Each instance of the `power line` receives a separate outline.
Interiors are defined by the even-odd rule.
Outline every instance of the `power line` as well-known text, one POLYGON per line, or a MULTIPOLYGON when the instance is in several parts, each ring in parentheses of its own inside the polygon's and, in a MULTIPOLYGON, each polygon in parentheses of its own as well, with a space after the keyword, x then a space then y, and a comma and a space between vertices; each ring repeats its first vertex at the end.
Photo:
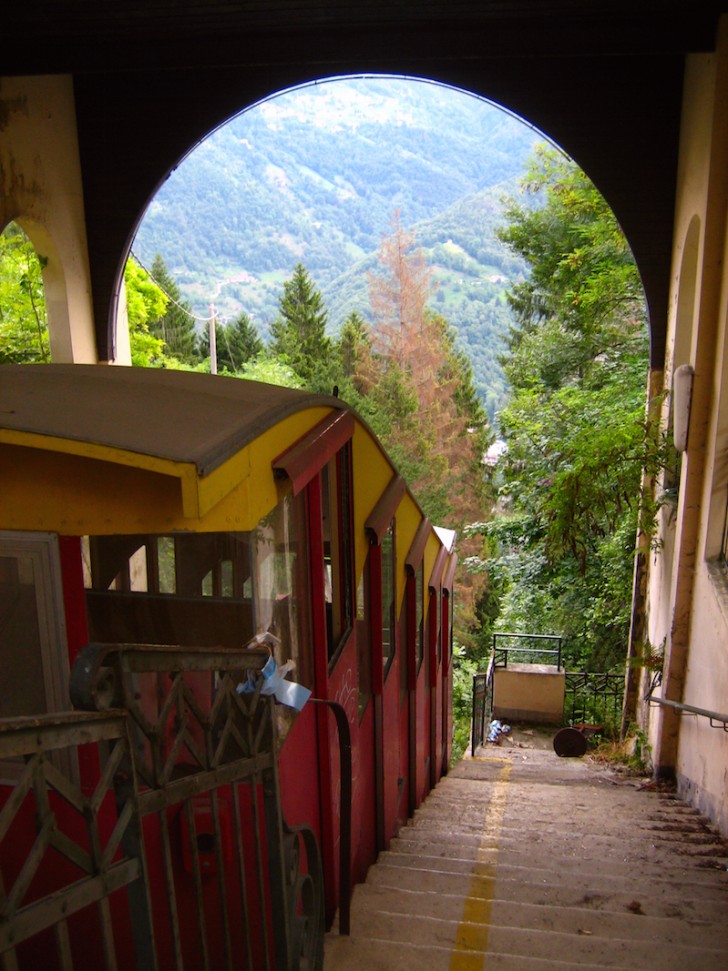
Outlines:
POLYGON ((213 320, 220 318, 217 314, 207 317, 201 317, 194 314, 181 304, 173 297, 167 291, 155 278, 151 271, 145 265, 133 250, 130 250, 130 254, 141 268, 145 271, 152 281, 174 306, 196 322, 205 323, 209 323, 213 320))

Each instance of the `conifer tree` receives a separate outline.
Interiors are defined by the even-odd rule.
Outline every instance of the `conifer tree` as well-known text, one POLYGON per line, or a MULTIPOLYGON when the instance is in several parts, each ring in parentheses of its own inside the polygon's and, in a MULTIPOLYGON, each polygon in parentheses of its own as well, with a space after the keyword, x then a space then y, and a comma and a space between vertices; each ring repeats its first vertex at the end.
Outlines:
POLYGON ((263 352, 264 344, 254 323, 244 311, 223 327, 222 346, 219 339, 217 345, 219 362, 233 372, 240 371, 243 366, 263 352))
POLYGON ((178 285, 170 273, 161 255, 157 254, 153 260, 151 276, 169 298, 166 311, 158 320, 150 323, 150 333, 164 341, 168 354, 185 364, 193 365, 199 363, 202 355, 194 317, 189 304, 183 300, 178 285))
POLYGON ((332 361, 331 356, 331 342, 326 333, 327 314, 321 293, 316 289, 308 272, 302 264, 298 262, 291 278, 284 283, 283 293, 279 301, 279 316, 271 325, 271 354, 282 357, 311 390, 331 390, 332 361))
POLYGON ((433 289, 431 275, 421 251, 414 248, 414 235, 404 230, 396 213, 390 235, 384 239, 380 252, 380 271, 369 276, 369 291, 374 321, 371 331, 373 358, 358 363, 358 377, 372 388, 371 395, 378 400, 391 425, 383 436, 386 446, 396 454, 406 451, 417 470, 410 483, 431 517, 444 522, 465 522, 472 513, 482 519, 487 490, 482 464, 483 446, 487 436, 487 419, 474 391, 471 368, 465 367, 466 358, 456 350, 454 333, 445 318, 427 308, 433 289), (417 401, 414 415, 409 404, 417 401))
MULTIPOLYGON (((490 434, 485 413, 478 400, 467 359, 455 346, 455 334, 445 318, 429 309, 428 302, 433 289, 430 272, 412 234, 405 231, 395 215, 392 234, 384 240, 380 252, 380 271, 369 277, 370 297, 374 320, 371 330, 372 354, 357 360, 357 377, 371 389, 365 400, 373 413, 371 423, 431 520, 459 530, 467 523, 488 517, 492 500, 482 457, 490 434)), ((472 574, 459 577, 457 636, 459 644, 469 639, 468 631, 476 622, 474 606, 486 578, 472 574)), ((480 553, 482 540, 472 536, 458 542, 463 556, 480 553)))
POLYGON ((372 356, 372 340, 368 325, 364 319, 357 311, 353 311, 342 324, 337 346, 340 361, 341 381, 350 383, 356 395, 364 395, 372 390, 373 369, 371 364, 372 356))
MULTIPOLYGON (((218 371, 225 371, 236 375, 251 361, 263 352, 264 345, 256 326, 245 312, 241 313, 226 325, 215 321, 216 349, 218 371)), ((206 330, 200 342, 200 349, 203 357, 209 357, 210 353, 209 330, 206 330)))

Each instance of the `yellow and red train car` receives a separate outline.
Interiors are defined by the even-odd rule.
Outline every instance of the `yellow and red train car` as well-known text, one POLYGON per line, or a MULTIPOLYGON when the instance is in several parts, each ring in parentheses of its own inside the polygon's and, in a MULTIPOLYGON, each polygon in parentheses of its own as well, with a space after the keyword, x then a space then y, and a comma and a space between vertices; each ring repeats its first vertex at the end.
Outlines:
MULTIPOLYGON (((98 366, 0 367, 0 634, 3 656, 0 715, 4 725, 70 709, 69 682, 89 645, 124 645, 124 651, 182 651, 272 654, 273 684, 296 683, 311 692, 309 701, 275 706, 279 800, 287 825, 305 824, 315 834, 321 854, 327 923, 357 881, 448 767, 451 733, 451 640, 454 533, 432 527, 370 429, 345 403, 331 397, 211 375, 98 366)), ((191 859, 187 831, 213 812, 212 843, 236 842, 230 832, 242 825, 237 804, 226 810, 224 797, 200 806, 201 795, 188 786, 185 822, 164 831, 149 821, 142 826, 145 845, 164 839, 167 853, 160 873, 146 864, 151 896, 173 892, 183 909, 186 879, 205 897, 204 847, 198 839, 191 859)), ((202 725, 215 706, 220 676, 208 658, 177 700, 176 727, 193 713, 202 725)), ((176 919, 174 958, 157 957, 158 966, 178 967, 197 934, 194 917, 183 917, 176 919)), ((79 745, 72 766, 81 792, 94 788, 100 763, 79 745)), ((136 689, 137 729, 165 704, 157 688, 136 689)), ((25 864, 8 845, 0 818, 0 858, 12 885, 25 864)), ((3 763, 3 803, 9 804, 19 771, 11 759, 3 763)), ((228 848, 216 846, 207 861, 212 871, 227 867, 228 848)), ((195 733, 190 728, 176 750, 195 751, 195 733)))

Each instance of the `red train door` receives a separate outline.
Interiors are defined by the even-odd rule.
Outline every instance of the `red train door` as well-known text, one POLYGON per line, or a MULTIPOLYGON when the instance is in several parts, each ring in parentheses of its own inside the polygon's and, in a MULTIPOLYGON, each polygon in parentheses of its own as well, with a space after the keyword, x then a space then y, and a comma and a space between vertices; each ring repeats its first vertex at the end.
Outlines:
POLYGON ((429 596, 428 627, 429 651, 429 678, 428 689, 430 702, 429 717, 429 735, 430 749, 429 772, 429 788, 434 787, 441 776, 443 740, 442 727, 443 710, 442 706, 443 674, 442 643, 442 577, 447 556, 446 548, 440 547, 428 584, 429 596))
POLYGON ((442 741, 441 774, 446 774, 449 769, 449 764, 452 748, 452 659, 453 641, 452 637, 453 627, 453 589, 454 577, 458 559, 457 554, 452 553, 443 578, 442 590, 443 594, 442 603, 442 741))
POLYGON ((400 658, 397 617, 396 510, 405 491, 405 482, 400 476, 394 476, 367 519, 365 526, 370 542, 368 592, 369 596, 374 757, 374 782, 377 849, 384 850, 406 814, 405 786, 401 766, 402 738, 400 734, 400 658))
MULTIPOLYGON (((274 461, 274 470, 290 479, 295 494, 305 493, 310 601, 310 632, 313 662, 313 701, 303 713, 301 738, 312 747, 286 748, 286 771, 282 770, 284 809, 292 797, 286 790, 297 788, 296 800, 300 810, 317 815, 325 883, 327 921, 332 919, 338 903, 341 826, 339 800, 342 781, 339 766, 339 740, 336 720, 325 704, 316 705, 315 699, 342 705, 351 733, 354 765, 358 754, 356 688, 345 697, 345 685, 356 684, 355 611, 353 560, 351 465, 350 443, 354 426, 353 416, 346 411, 330 416, 274 461)), ((353 820, 352 832, 356 832, 357 820, 353 820)), ((351 854, 350 845, 344 851, 351 854)))
POLYGON ((418 530, 406 559, 407 588, 406 593, 406 642, 407 646, 406 687, 408 754, 407 776, 408 784, 408 811, 410 816, 422 800, 425 792, 425 774, 429 744, 429 698, 425 644, 425 622, 424 550, 432 527, 429 520, 424 520, 418 530))

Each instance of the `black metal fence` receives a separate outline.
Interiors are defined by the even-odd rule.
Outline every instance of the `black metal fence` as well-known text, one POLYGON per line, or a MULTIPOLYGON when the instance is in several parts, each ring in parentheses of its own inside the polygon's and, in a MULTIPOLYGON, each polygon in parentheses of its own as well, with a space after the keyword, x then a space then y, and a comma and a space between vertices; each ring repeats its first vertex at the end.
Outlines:
POLYGON ((593 724, 618 723, 621 718, 625 688, 625 675, 612 673, 582 672, 565 672, 565 690, 564 721, 573 724, 593 724))
POLYGON ((471 755, 475 755, 476 749, 483 744, 491 718, 493 705, 493 680, 495 664, 493 651, 491 652, 488 667, 485 673, 476 674, 473 679, 472 705, 471 746, 471 755))
MULTIPOLYGON (((492 648, 487 669, 473 678, 471 749, 473 755, 486 739, 493 709, 494 682, 496 669, 512 663, 551 664, 561 671, 562 665, 562 639, 557 635, 499 633, 494 634, 492 648)), ((625 687, 625 675, 620 673, 567 672, 565 676, 565 690, 563 720, 564 724, 597 724, 601 726, 620 723, 625 687)))

